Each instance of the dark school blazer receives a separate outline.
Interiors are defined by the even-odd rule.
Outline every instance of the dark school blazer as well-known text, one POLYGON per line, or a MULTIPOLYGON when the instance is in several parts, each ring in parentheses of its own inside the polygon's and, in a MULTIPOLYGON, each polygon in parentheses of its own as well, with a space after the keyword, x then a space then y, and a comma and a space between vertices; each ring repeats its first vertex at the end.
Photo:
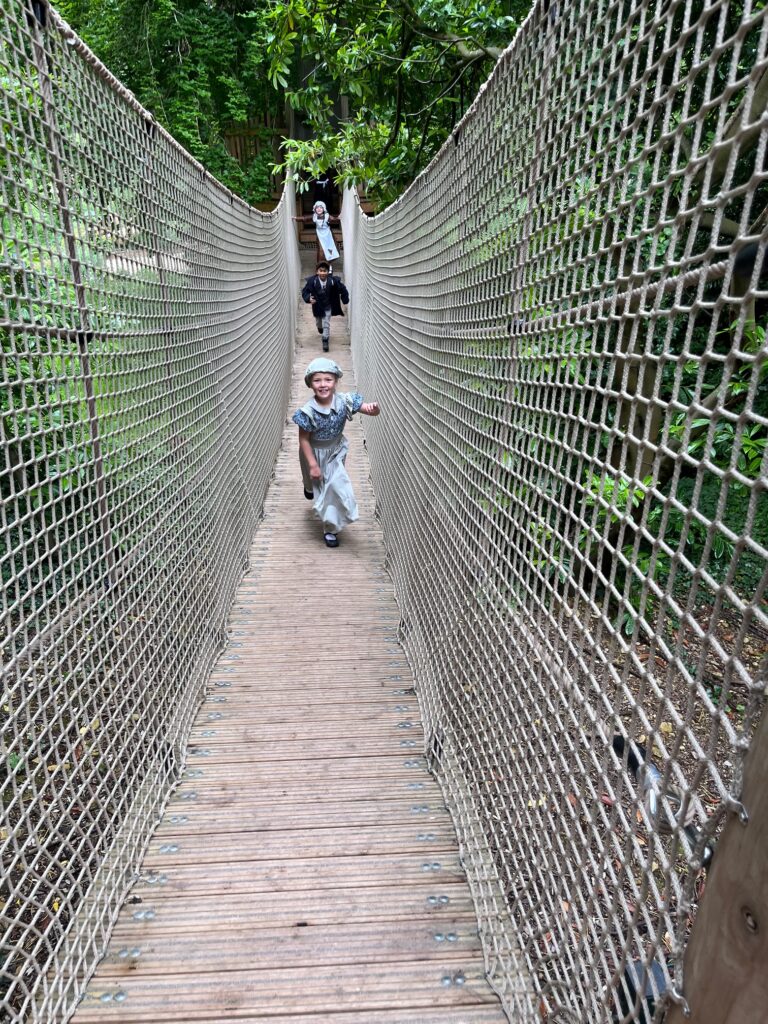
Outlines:
POLYGON ((330 302, 331 316, 344 316, 341 303, 349 303, 349 293, 343 282, 334 275, 329 275, 326 281, 325 290, 321 286, 318 275, 313 275, 306 279, 302 292, 302 297, 305 303, 309 303, 312 295, 317 300, 312 310, 316 316, 322 316, 327 309, 330 302))

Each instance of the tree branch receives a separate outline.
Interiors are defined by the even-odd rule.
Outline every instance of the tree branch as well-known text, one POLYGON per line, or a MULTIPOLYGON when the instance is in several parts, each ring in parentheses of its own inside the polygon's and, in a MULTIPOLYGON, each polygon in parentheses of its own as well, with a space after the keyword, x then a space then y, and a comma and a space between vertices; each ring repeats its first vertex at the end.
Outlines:
POLYGON ((449 43, 465 62, 470 63, 482 58, 499 59, 504 49, 495 46, 485 47, 477 44, 473 50, 468 46, 466 40, 452 32, 440 32, 430 28, 422 23, 417 13, 411 6, 408 0, 401 0, 402 9, 408 16, 408 23, 413 32, 437 41, 449 43))

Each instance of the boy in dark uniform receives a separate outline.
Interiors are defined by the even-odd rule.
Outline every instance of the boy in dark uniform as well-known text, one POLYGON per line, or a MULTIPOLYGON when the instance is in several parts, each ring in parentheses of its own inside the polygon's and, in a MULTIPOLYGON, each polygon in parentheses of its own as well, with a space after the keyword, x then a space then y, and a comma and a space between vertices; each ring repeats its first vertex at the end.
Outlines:
POLYGON ((329 351, 330 323, 331 316, 344 316, 340 303, 349 304, 349 295, 347 289, 341 279, 331 274, 327 261, 320 261, 316 267, 316 273, 307 279, 302 290, 302 297, 305 303, 311 304, 318 331, 322 337, 322 348, 324 352, 329 351))

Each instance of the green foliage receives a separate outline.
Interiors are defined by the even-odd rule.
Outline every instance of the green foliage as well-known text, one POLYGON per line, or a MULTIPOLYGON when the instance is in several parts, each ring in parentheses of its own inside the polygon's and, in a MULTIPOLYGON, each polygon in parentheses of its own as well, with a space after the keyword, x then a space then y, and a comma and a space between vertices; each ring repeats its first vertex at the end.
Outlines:
POLYGON ((333 166, 342 185, 361 185, 379 207, 393 200, 436 153, 530 8, 530 2, 467 0, 459 4, 428 0, 418 5, 401 0, 386 5, 360 0, 333 6, 325 0, 280 0, 269 7, 269 28, 266 38, 270 81, 287 91, 287 99, 307 125, 312 142, 290 140, 286 148, 284 168, 312 176, 333 166), (344 123, 335 116, 335 101, 341 94, 349 97, 350 119, 344 123))
POLYGON ((224 140, 226 128, 255 119, 279 123, 283 109, 283 96, 271 86, 267 77, 268 63, 263 40, 266 11, 248 0, 233 0, 225 3, 200 0, 63 0, 56 6, 99 57, 184 147, 224 184, 253 203, 271 196, 270 170, 259 157, 243 169, 228 152, 224 140))
POLYGON ((339 4, 324 0, 90 0, 60 0, 59 9, 100 58, 177 139, 222 182, 251 201, 263 197, 269 174, 252 166, 240 168, 223 145, 225 128, 268 115, 270 123, 280 123, 287 103, 301 124, 300 138, 286 140, 282 169, 296 175, 300 183, 334 168, 340 185, 362 185, 380 207, 395 198, 431 159, 465 110, 530 7, 532 0, 463 0, 449 3, 427 0, 415 6, 407 0, 386 4, 362 0, 339 4), (349 99, 350 118, 339 120, 341 96, 349 99))

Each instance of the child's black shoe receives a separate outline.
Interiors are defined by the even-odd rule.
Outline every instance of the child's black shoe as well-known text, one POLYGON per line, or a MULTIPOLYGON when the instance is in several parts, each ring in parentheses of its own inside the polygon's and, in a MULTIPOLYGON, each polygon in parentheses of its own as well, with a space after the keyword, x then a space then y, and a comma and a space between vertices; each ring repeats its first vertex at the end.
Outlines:
POLYGON ((329 343, 328 339, 323 339, 322 344, 322 348, 324 352, 328 352, 329 350, 329 343))
POLYGON ((336 535, 331 533, 324 533, 324 539, 326 546, 333 548, 338 547, 339 543, 338 539, 336 535))
POLYGON ((303 490, 304 496, 307 500, 312 500, 314 499, 314 495, 313 491, 309 491, 306 489, 303 490))

